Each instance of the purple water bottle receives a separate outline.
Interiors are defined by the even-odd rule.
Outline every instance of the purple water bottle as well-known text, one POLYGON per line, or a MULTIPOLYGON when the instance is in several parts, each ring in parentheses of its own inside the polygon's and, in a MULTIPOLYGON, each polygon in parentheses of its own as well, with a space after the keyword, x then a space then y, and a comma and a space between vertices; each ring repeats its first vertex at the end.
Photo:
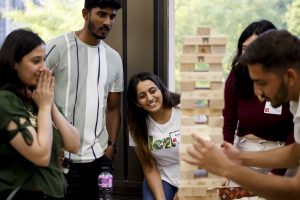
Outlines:
POLYGON ((102 171, 98 177, 99 195, 99 200, 112 200, 113 198, 113 176, 110 172, 110 167, 102 167, 101 170, 102 171))

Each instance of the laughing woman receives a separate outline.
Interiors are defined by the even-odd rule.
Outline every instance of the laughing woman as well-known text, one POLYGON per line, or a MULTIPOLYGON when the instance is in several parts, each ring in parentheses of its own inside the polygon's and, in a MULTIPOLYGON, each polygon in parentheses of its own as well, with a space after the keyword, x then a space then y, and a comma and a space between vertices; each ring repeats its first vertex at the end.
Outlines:
POLYGON ((79 149, 79 133, 62 115, 54 103, 54 89, 55 81, 50 71, 46 68, 44 60, 45 56, 45 46, 43 40, 36 34, 29 30, 19 29, 10 33, 4 42, 0 51, 0 142, 0 199, 9 199, 13 196, 13 200, 19 200, 32 199, 36 200, 43 199, 63 199, 66 187, 66 182, 60 167, 60 154, 61 148, 71 152, 77 152, 79 149))
POLYGON ((164 199, 169 200, 173 200, 178 189, 179 181, 179 156, 180 124, 180 108, 177 106, 180 102, 180 95, 171 92, 165 87, 160 78, 153 74, 145 72, 142 72, 132 77, 129 83, 127 95, 128 101, 128 112, 127 112, 130 135, 130 146, 134 146, 135 151, 142 166, 145 178, 143 182, 143 200, 159 200, 164 199))

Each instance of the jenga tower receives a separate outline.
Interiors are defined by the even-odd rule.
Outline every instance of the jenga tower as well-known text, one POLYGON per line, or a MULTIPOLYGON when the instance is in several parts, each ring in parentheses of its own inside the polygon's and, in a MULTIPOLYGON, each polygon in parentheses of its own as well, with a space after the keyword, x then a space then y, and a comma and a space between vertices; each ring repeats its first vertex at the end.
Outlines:
MULTIPOLYGON (((223 139, 222 133, 223 121, 222 112, 224 105, 224 83, 222 63, 222 59, 225 53, 226 43, 226 38, 223 36, 216 36, 210 35, 210 27, 198 27, 196 36, 187 36, 183 38, 183 53, 181 57, 181 106, 182 110, 181 127, 181 133, 180 156, 186 156, 186 150, 193 142, 190 134, 194 133, 202 137, 210 139, 216 143, 221 143, 223 139)), ((180 186, 178 195, 180 200, 219 200, 218 189, 223 183, 225 179, 216 176, 196 167, 181 161, 180 166, 180 186)))

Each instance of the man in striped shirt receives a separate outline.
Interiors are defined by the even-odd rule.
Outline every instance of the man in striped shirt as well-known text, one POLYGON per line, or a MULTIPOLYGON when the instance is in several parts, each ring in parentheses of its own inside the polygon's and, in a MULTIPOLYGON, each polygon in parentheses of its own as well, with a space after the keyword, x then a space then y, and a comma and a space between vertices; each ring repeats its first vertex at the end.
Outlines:
POLYGON ((73 161, 66 176, 69 185, 67 190, 66 199, 76 200, 77 199, 86 199, 91 200, 98 199, 98 191, 97 178, 101 171, 101 166, 111 166, 114 155, 114 148, 120 127, 121 118, 120 113, 121 93, 123 90, 123 72, 122 63, 120 55, 103 41, 111 29, 121 4, 119 0, 85 0, 85 4, 81 14, 86 22, 81 30, 67 33, 57 37, 47 43, 47 55, 46 59, 47 65, 52 69, 56 80, 55 97, 55 101, 62 109, 67 119, 80 131, 81 139, 81 148, 78 154, 72 154, 65 151, 65 156, 73 161))

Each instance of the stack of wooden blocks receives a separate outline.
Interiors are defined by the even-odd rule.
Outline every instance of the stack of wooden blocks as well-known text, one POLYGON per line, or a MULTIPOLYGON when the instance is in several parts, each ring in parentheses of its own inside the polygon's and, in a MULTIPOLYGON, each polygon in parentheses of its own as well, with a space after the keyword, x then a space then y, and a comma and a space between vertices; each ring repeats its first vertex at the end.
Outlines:
MULTIPOLYGON (((186 156, 186 149, 192 145, 193 141, 191 137, 192 133, 211 140, 218 144, 222 142, 223 138, 222 133, 223 121, 222 112, 224 105, 224 80, 222 62, 225 53, 226 45, 226 37, 222 36, 215 36, 211 35, 209 27, 198 27, 196 36, 187 36, 183 38, 183 49, 181 59, 181 79, 180 83, 181 89, 181 106, 182 110, 181 125, 181 134, 180 157, 186 156)), ((215 200, 219 199, 218 190, 217 188, 221 187, 224 182, 224 178, 216 176, 196 167, 181 161, 180 166, 180 184, 178 196, 180 200, 215 200)))

